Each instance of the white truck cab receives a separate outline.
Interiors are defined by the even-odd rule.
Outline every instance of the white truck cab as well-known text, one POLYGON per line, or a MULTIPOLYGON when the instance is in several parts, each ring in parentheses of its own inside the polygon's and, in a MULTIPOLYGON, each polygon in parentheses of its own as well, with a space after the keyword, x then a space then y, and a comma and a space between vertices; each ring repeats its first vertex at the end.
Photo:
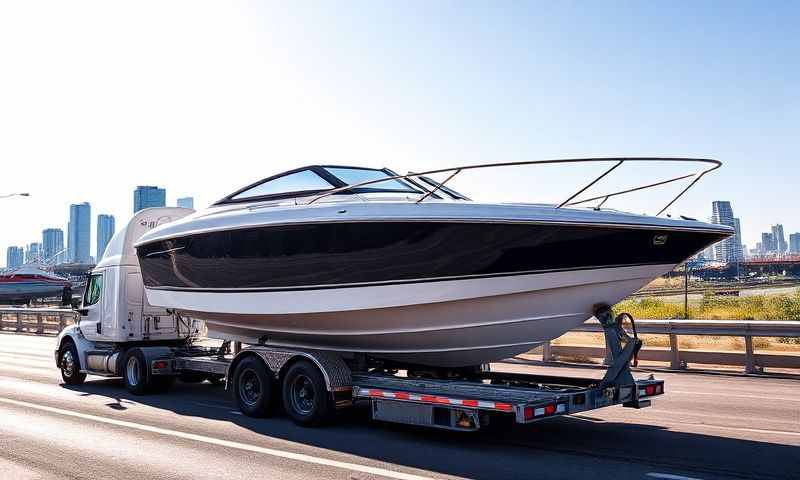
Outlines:
POLYGON ((65 382, 70 383, 69 377, 82 381, 87 373, 102 375, 119 375, 118 361, 128 345, 155 345, 179 342, 185 340, 193 333, 191 324, 180 320, 176 314, 165 309, 152 306, 147 302, 137 256, 133 244, 145 232, 162 224, 173 221, 193 213, 192 209, 165 207, 145 209, 135 214, 126 226, 115 234, 109 243, 102 258, 90 274, 82 301, 78 323, 64 329, 57 338, 56 360, 61 367, 65 362, 73 367, 66 369, 65 382))

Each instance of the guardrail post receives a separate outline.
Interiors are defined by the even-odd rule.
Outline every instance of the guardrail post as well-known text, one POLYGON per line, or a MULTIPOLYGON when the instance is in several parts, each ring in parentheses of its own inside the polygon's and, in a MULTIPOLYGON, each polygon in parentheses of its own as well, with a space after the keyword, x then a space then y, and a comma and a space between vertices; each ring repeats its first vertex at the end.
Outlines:
POLYGON ((679 349, 678 336, 670 332, 669 337, 671 355, 670 362, 670 367, 673 369, 682 369, 684 368, 681 362, 679 349))
POLYGON ((748 335, 744 337, 745 341, 745 373, 757 373, 758 370, 755 364, 754 351, 753 345, 752 336, 748 335))
POLYGON ((542 348, 542 361, 544 362, 548 362, 552 361, 553 358, 552 353, 551 344, 549 340, 548 340, 543 343, 542 348))
POLYGON ((43 320, 43 316, 41 312, 37 312, 36 315, 36 323, 37 321, 36 332, 38 334, 43 334, 44 332, 43 320))
POLYGON ((59 313, 59 317, 58 315, 59 320, 58 327, 58 331, 59 333, 65 328, 66 324, 65 318, 63 313, 59 313))
POLYGON ((233 341, 232 344, 232 351, 234 355, 239 353, 241 350, 241 342, 237 341, 233 341))
POLYGON ((22 329, 22 313, 20 312, 16 312, 16 331, 21 333, 22 329))

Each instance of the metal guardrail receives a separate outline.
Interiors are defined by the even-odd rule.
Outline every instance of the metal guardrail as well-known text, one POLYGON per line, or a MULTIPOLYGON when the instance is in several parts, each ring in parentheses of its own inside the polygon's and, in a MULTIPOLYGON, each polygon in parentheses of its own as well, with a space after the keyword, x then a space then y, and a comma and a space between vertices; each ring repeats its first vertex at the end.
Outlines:
MULTIPOLYGON (((800 355, 773 353, 754 353, 753 337, 779 337, 800 338, 800 321, 736 321, 714 320, 636 320, 637 333, 669 336, 669 348, 650 347, 641 349, 639 359, 669 362, 672 369, 685 369, 689 363, 724 365, 743 365, 746 373, 762 372, 764 367, 800 369, 800 355), (743 337, 745 346, 745 352, 696 350, 680 350, 678 339, 679 335, 743 337)), ((77 312, 70 309, 36 308, 0 308, 0 330, 41 334, 57 334, 65 327, 76 322, 78 318, 77 312)), ((546 342, 543 348, 543 361, 553 361, 556 356, 576 356, 594 358, 604 358, 609 361, 605 347, 586 345, 556 345, 546 342)), ((578 332, 602 333, 603 329, 597 321, 590 321, 572 330, 578 332)))
MULTIPOLYGON (((740 321, 718 320, 636 320, 636 329, 638 334, 647 334, 668 335, 670 344, 669 348, 643 348, 638 355, 641 360, 668 361, 672 369, 686 369, 688 363, 727 365, 743 365, 746 373, 762 372, 764 367, 781 368, 800 368, 800 355, 772 353, 767 354, 754 352, 753 337, 779 337, 800 338, 800 321, 740 321), (745 346, 745 352, 695 350, 680 350, 678 339, 679 335, 743 337, 745 346)), ((574 356, 583 356, 593 358, 607 358, 606 349, 602 347, 577 345, 552 345, 547 341, 543 349, 543 361, 552 361, 557 355, 574 356)), ((572 330, 574 332, 602 333, 602 328, 598 322, 590 321, 572 330)))
POLYGON ((0 331, 5 330, 9 330, 17 332, 27 332, 39 334, 57 334, 68 325, 75 323, 77 320, 77 314, 74 310, 68 309, 34 308, 0 308, 0 331))

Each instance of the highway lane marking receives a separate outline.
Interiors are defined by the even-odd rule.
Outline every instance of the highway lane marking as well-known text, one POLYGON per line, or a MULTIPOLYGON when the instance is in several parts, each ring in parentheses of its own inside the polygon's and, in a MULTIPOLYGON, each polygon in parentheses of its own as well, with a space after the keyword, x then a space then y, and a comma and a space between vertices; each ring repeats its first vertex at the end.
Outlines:
POLYGON ((697 478, 678 475, 653 472, 651 472, 646 474, 647 477, 655 478, 659 479, 668 480, 703 480, 698 478, 697 478))
MULTIPOLYGON (((26 366, 24 367, 15 365, 6 367, 0 363, 0 371, 35 374, 40 375, 57 376, 58 372, 59 372, 57 368, 53 367, 36 367, 26 366)), ((11 378, 17 378, 15 377, 8 377, 11 378)))
POLYGON ((0 398, 0 403, 8 404, 81 419, 168 436, 214 445, 278 457, 313 464, 331 467, 401 480, 432 480, 432 477, 427 477, 359 464, 327 459, 309 455, 269 448, 179 431, 105 417, 71 411, 53 407, 3 398, 0 398))
POLYGON ((729 430, 740 431, 754 433, 759 433, 780 435, 795 436, 800 436, 800 432, 788 431, 773 430, 763 429, 758 429, 742 427, 734 427, 713 425, 709 424, 687 423, 682 423, 682 422, 678 424, 699 426, 705 428, 709 428, 729 430))
MULTIPOLYGON (((741 421, 741 416, 723 415, 710 413, 694 412, 688 410, 684 411, 663 409, 656 407, 649 412, 645 412, 645 414, 655 414, 653 415, 664 414, 673 415, 678 417, 685 416, 693 416, 705 418, 710 418, 741 421)), ((747 417, 751 420, 756 420, 770 422, 784 423, 784 420, 767 417, 757 417, 750 415, 747 417)))
POLYGON ((800 397, 775 397, 756 395, 730 394, 731 393, 711 392, 683 391, 674 390, 669 390, 664 393, 672 393, 690 395, 704 395, 720 397, 729 397, 742 398, 766 400, 783 401, 800 402, 800 397))
POLYGON ((0 365, 1 365, 7 362, 12 363, 17 362, 29 362, 27 363, 19 363, 25 365, 29 364, 48 365, 55 368, 55 361, 52 357, 48 359, 41 357, 27 357, 22 355, 6 354, 0 353, 0 365))

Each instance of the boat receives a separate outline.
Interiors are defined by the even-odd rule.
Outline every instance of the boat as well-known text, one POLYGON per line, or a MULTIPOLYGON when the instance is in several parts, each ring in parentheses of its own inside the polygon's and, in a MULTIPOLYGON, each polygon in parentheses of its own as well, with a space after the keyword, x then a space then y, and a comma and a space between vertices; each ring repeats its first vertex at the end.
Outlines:
POLYGON ((0 302, 15 304, 27 304, 34 300, 57 297, 61 297, 63 303, 68 304, 72 294, 71 289, 72 285, 69 279, 59 276, 47 271, 39 265, 34 263, 29 263, 0 274, 0 302))
POLYGON ((514 356, 559 336, 589 319, 599 307, 616 303, 701 250, 733 234, 732 228, 689 219, 660 216, 645 216, 601 208, 608 198, 688 178, 691 182, 668 206, 706 173, 720 166, 717 160, 626 158, 553 160, 469 166, 400 175, 388 169, 315 165, 280 173, 237 190, 206 209, 148 231, 135 244, 148 302, 206 322, 209 336, 271 346, 363 354, 406 363, 447 367, 473 366, 514 356), (611 168, 559 205, 475 202, 446 184, 462 170, 513 165, 611 161, 611 168), (693 174, 584 200, 577 198, 624 162, 671 161, 712 163, 712 167, 693 174), (444 181, 435 181, 430 174, 451 173, 444 181))

